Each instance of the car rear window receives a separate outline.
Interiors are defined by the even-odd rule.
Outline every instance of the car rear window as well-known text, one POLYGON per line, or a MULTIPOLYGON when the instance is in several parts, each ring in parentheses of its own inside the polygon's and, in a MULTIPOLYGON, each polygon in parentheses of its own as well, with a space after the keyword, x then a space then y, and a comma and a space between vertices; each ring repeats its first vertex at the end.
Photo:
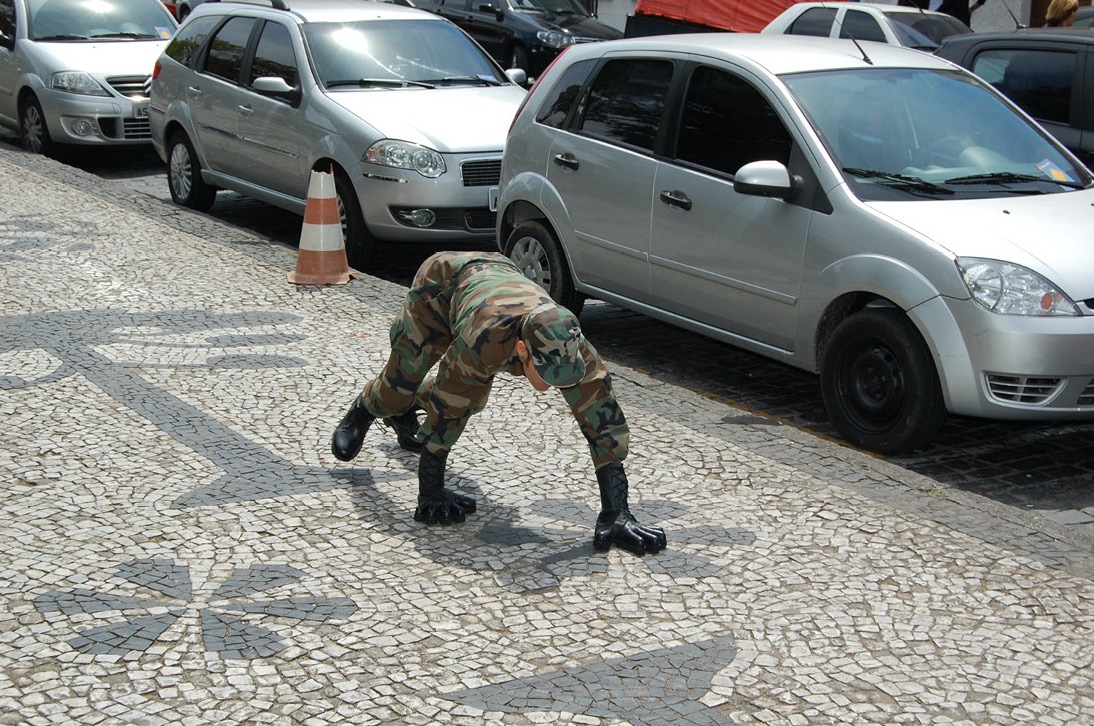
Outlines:
POLYGON ((662 117, 668 91, 674 72, 674 65, 671 61, 647 59, 619 59, 605 63, 586 93, 582 103, 582 108, 574 128, 592 136, 647 150, 653 150, 662 117))
POLYGON ((1077 54, 1072 52, 1013 49, 985 50, 977 55, 972 68, 973 72, 993 85, 1036 119, 1062 123, 1069 123, 1073 80, 1075 73, 1077 54))
POLYGON ((561 128, 577 101, 581 90, 597 61, 595 58, 575 63, 566 70, 555 84, 541 106, 536 118, 537 122, 555 128, 561 128))
POLYGON ((175 36, 165 50, 166 55, 183 65, 189 66, 191 62, 217 24, 219 18, 206 16, 194 19, 179 29, 175 36))

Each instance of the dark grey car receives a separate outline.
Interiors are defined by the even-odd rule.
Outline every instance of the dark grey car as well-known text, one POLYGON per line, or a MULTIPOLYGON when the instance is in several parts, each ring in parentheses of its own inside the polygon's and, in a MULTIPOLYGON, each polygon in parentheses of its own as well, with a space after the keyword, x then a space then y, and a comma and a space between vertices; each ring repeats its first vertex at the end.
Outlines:
POLYGON ((1004 33, 980 33, 948 38, 936 52, 938 56, 954 62, 972 71, 1003 93, 1035 119, 1089 166, 1094 160, 1094 34, 1088 29, 1037 28, 1004 33))

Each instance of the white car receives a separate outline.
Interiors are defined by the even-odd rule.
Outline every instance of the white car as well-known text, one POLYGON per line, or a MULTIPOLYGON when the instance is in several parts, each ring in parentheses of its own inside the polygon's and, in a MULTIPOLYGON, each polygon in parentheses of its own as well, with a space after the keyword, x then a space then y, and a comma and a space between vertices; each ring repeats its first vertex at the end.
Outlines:
POLYGON ((347 256, 357 268, 369 266, 380 240, 434 243, 485 243, 492 241, 502 152, 508 127, 525 94, 523 70, 510 77, 457 26, 431 13, 399 5, 351 0, 290 0, 269 3, 205 2, 194 10, 156 64, 151 94, 151 122, 154 148, 168 164, 168 183, 175 203, 201 210, 213 205, 217 189, 229 189, 303 215, 312 170, 333 170, 347 256))
POLYGON ((1075 157, 994 89, 968 72, 933 55, 889 45, 820 38, 723 33, 638 38, 570 48, 538 82, 506 140, 498 214, 500 248, 558 301, 577 312, 586 296, 603 299, 818 374, 826 409, 840 434, 857 445, 884 453, 908 451, 931 441, 948 413, 1011 420, 1094 420, 1094 178, 1075 157))
POLYGON ((58 144, 99 146, 149 144, 148 85, 155 62, 177 25, 160 0, 122 0, 91 2, 84 0, 8 0, 0 3, 0 124, 19 133, 24 149, 47 154, 58 144))
POLYGON ((902 6, 864 3, 830 2, 801 2, 792 5, 767 25, 760 33, 842 38, 879 42, 932 52, 948 36, 973 32, 968 26, 948 14, 902 6))

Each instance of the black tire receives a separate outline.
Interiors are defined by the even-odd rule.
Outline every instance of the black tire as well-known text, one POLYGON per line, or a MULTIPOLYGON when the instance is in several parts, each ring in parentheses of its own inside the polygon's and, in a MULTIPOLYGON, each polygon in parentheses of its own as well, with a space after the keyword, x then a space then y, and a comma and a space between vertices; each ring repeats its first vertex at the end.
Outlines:
POLYGON ((217 189, 205 183, 201 174, 202 168, 191 143, 186 134, 180 131, 175 133, 171 138, 168 145, 168 167, 167 172, 169 189, 173 200, 176 204, 200 211, 206 211, 214 204, 217 189))
POLYGON ((526 47, 520 44, 515 44, 510 50, 508 54, 509 61, 505 69, 518 68, 525 71, 529 75, 531 71, 531 65, 530 54, 526 47))
POLYGON ((824 350, 820 372, 822 395, 827 412, 840 435, 855 445, 884 454, 897 454, 915 449, 928 443, 937 433, 946 417, 946 410, 935 366, 930 351, 917 330, 902 312, 894 309, 868 309, 847 318, 835 329, 824 350))
POLYGON ((30 95, 24 101, 20 110, 20 140, 22 148, 29 152, 49 156, 55 153, 56 145, 51 138, 41 105, 36 96, 30 95))
POLYGON ((359 270, 366 270, 375 262, 377 247, 375 239, 369 232, 365 223, 356 191, 349 179, 344 173, 337 171, 335 175, 335 187, 344 245, 349 265, 359 270))
POLYGON ((542 286, 556 302, 572 311, 576 315, 580 314, 586 297, 575 291, 571 274, 560 244, 552 232, 539 222, 527 221, 519 224, 509 236, 505 246, 505 253, 527 277, 542 286))

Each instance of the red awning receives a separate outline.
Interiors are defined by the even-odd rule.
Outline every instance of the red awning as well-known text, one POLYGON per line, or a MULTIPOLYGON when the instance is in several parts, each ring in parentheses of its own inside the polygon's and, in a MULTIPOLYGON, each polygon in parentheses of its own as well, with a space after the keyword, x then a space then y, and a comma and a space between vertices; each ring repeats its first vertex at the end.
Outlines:
POLYGON ((638 0, 635 11, 636 14, 657 16, 709 26, 724 30, 740 32, 758 32, 783 11, 800 0, 638 0))

